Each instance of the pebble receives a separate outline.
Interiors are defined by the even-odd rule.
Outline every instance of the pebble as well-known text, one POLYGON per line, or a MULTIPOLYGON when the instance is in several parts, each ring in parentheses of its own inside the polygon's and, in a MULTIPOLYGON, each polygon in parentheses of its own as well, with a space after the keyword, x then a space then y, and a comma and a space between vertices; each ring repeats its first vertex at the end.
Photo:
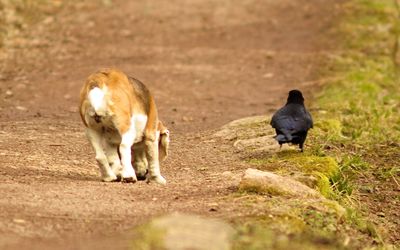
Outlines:
POLYGON ((95 26, 95 22, 91 21, 90 21, 88 22, 87 23, 87 27, 92 28, 95 26))
POLYGON ((276 53, 272 51, 270 51, 266 53, 265 56, 267 59, 271 59, 274 58, 274 57, 276 53))
POLYGON ((230 171, 225 171, 221 174, 223 175, 221 176, 230 177, 234 174, 230 171))
POLYGON ((18 219, 16 218, 12 220, 14 221, 14 222, 19 224, 23 224, 27 222, 26 221, 22 219, 18 219))
POLYGON ((182 119, 184 122, 187 122, 195 120, 191 117, 183 116, 182 119))
POLYGON ((22 111, 27 111, 27 108, 22 106, 16 106, 16 109, 22 111))
POLYGON ((43 20, 43 23, 48 25, 49 24, 53 23, 54 21, 54 17, 50 16, 48 17, 47 18, 43 20))
POLYGON ((274 74, 272 73, 267 73, 263 75, 263 78, 267 78, 267 79, 275 77, 274 76, 274 74))

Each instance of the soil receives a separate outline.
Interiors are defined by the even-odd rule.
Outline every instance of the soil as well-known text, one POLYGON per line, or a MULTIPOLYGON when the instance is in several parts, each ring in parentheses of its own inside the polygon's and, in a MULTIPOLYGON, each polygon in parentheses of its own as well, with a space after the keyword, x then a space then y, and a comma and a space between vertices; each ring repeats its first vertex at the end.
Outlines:
POLYGON ((33 27, 12 45, 1 76, 0 95, 0 208, 0 249, 42 249, 46 246, 58 249, 67 249, 83 245, 87 248, 100 248, 112 244, 113 248, 123 247, 117 236, 154 216, 176 211, 215 217, 230 218, 239 214, 224 197, 233 192, 233 181, 222 174, 225 170, 237 173, 244 172, 246 167, 233 152, 220 146, 219 141, 211 136, 214 131, 227 122, 242 117, 269 113, 284 103, 289 90, 295 88, 304 90, 309 101, 314 86, 319 82, 315 74, 323 54, 330 50, 328 35, 334 16, 335 0, 219 1, 206 0, 157 2, 116 0, 111 2, 87 1, 66 6, 33 27), (77 107, 79 90, 88 75, 102 67, 116 67, 143 81, 154 94, 162 121, 170 128, 172 139, 169 158, 162 164, 162 173, 167 180, 167 187, 140 182, 135 184, 101 182, 93 151, 84 135, 84 127, 79 117, 77 107), (108 242, 102 239, 106 234, 108 242))

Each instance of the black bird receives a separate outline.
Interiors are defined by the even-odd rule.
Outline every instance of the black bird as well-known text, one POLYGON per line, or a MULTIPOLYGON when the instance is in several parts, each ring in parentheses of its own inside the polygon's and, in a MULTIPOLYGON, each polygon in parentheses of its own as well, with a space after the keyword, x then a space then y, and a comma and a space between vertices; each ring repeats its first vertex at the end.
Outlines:
POLYGON ((303 153, 303 146, 306 139, 308 130, 313 127, 313 122, 312 118, 310 114, 306 109, 304 105, 304 99, 302 93, 298 90, 290 90, 286 105, 278 110, 273 116, 271 122, 272 127, 276 130, 276 134, 275 138, 282 148, 282 144, 287 143, 298 144, 303 153))

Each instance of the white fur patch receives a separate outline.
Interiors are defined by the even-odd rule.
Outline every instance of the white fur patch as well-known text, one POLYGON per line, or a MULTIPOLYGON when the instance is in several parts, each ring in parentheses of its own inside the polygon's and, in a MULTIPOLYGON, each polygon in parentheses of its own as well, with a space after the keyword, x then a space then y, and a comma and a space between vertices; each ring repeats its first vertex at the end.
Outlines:
POLYGON ((122 135, 121 142, 119 149, 121 155, 122 171, 122 178, 132 178, 136 179, 135 172, 131 164, 131 146, 136 142, 140 142, 143 138, 143 134, 147 121, 147 115, 133 115, 131 118, 131 122, 129 130, 122 135))
POLYGON ((99 115, 104 115, 106 111, 106 106, 105 95, 106 90, 103 90, 97 87, 95 87, 88 93, 88 97, 89 101, 95 112, 99 115))
POLYGON ((132 130, 132 129, 136 131, 136 135, 134 141, 134 143, 141 141, 143 136, 144 130, 146 126, 147 122, 147 118, 148 119, 146 115, 138 114, 140 115, 133 115, 131 118, 131 126, 130 130, 132 130))

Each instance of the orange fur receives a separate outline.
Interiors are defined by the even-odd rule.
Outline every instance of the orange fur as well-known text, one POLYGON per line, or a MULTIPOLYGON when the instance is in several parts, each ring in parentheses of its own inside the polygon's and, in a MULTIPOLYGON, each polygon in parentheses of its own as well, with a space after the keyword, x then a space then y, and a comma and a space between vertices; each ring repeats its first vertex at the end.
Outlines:
POLYGON ((158 146, 159 150, 159 157, 160 161, 163 161, 168 156, 169 144, 170 140, 169 136, 169 130, 165 127, 161 121, 159 121, 158 126, 158 130, 160 134, 159 142, 158 146))
MULTIPOLYGON (((135 94, 134 90, 126 75, 121 71, 114 69, 105 69, 89 76, 80 94, 80 115, 85 125, 88 126, 87 122, 83 117, 90 105, 87 99, 89 91, 95 87, 102 89, 107 86, 108 90, 112 93, 111 100, 113 104, 109 106, 111 114, 114 114, 116 127, 121 134, 126 132, 130 125, 130 117, 134 114, 146 114, 144 105, 135 94)), ((153 120, 150 120, 145 130, 154 128, 152 132, 156 131, 154 127, 158 118, 156 109, 155 111, 151 110, 155 108, 155 104, 150 110, 153 120)))

